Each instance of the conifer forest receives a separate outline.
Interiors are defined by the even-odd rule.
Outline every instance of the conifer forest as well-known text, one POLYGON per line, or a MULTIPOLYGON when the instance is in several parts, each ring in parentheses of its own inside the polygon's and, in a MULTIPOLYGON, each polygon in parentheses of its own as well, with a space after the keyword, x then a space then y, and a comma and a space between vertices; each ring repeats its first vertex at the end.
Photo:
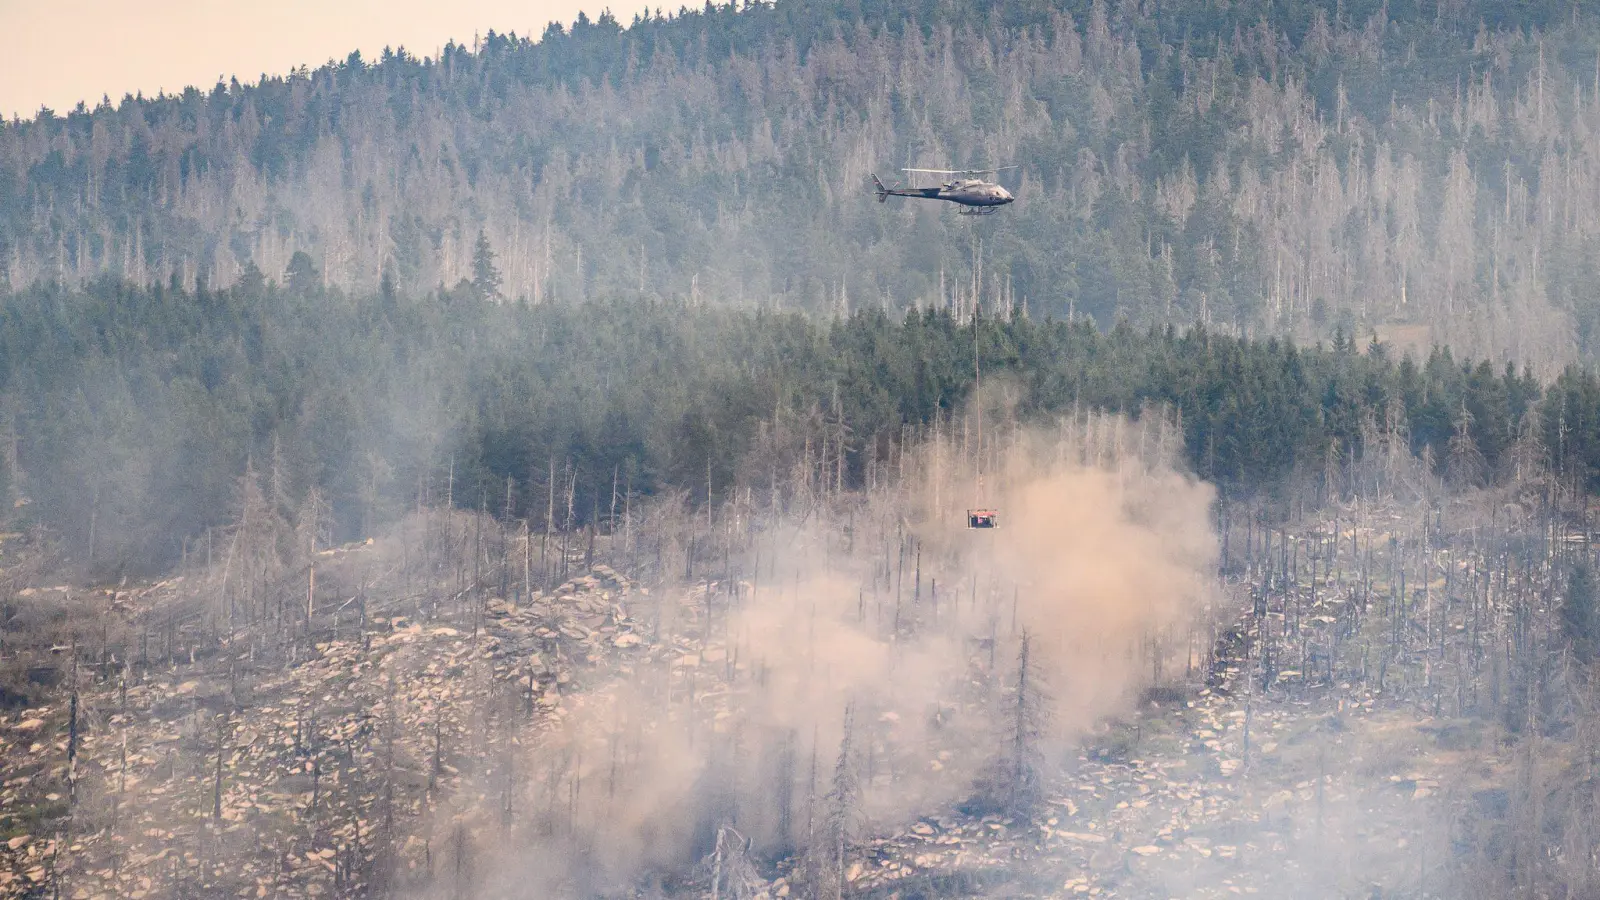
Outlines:
POLYGON ((1582 0, 738 0, 409 49, 0 121, 0 897, 639 900, 1278 897, 1299 900, 1569 900, 1600 895, 1600 7, 1582 0), (1017 201, 984 217, 871 190, 906 168, 988 168, 1017 201))

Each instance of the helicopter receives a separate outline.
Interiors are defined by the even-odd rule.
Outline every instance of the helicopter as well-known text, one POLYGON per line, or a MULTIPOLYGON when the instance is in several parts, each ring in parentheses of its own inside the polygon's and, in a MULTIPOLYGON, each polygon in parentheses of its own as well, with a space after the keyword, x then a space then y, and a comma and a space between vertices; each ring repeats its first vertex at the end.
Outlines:
POLYGON ((951 201, 966 208, 960 212, 964 215, 991 215, 1001 207, 1014 202, 1014 196, 1001 185, 976 177, 984 175, 997 175, 999 171, 1018 167, 1006 166, 999 169, 977 170, 904 169, 907 173, 932 174, 958 176, 936 187, 924 188, 903 188, 898 185, 887 187, 875 174, 871 175, 878 202, 883 203, 890 196, 951 201))

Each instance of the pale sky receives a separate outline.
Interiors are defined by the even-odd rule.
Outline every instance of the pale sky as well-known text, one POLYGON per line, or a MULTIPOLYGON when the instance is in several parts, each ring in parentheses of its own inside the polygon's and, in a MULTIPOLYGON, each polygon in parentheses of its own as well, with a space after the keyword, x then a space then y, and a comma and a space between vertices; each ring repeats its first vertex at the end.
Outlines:
POLYGON ((206 89, 235 75, 243 84, 305 64, 314 68, 332 58, 341 60, 358 48, 367 60, 375 59, 385 45, 405 48, 415 56, 431 56, 450 39, 466 44, 489 30, 539 35, 552 19, 569 25, 581 8, 592 18, 608 6, 624 26, 649 4, 635 0, 266 0, 262 2, 207 0, 0 0, 0 115, 32 117, 42 105, 64 114, 82 100, 92 107, 106 94, 116 103, 127 93, 179 92, 188 84, 206 89))

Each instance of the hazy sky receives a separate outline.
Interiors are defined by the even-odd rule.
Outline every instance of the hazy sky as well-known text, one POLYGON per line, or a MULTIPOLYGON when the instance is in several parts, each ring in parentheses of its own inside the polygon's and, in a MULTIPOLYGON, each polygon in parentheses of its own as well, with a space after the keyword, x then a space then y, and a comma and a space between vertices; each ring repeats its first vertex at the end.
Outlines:
POLYGON ((30 117, 43 105, 63 113, 82 100, 93 106, 104 94, 117 101, 128 92, 180 91, 189 84, 210 88, 221 77, 237 76, 241 82, 256 81, 262 73, 279 74, 303 63, 313 67, 358 48, 371 60, 385 46, 404 46, 416 56, 431 56, 450 39, 469 44, 477 32, 540 33, 551 19, 569 24, 581 8, 593 17, 608 6, 625 25, 648 4, 634 0, 270 0, 258 3, 191 0, 0 0, 0 115, 30 117))

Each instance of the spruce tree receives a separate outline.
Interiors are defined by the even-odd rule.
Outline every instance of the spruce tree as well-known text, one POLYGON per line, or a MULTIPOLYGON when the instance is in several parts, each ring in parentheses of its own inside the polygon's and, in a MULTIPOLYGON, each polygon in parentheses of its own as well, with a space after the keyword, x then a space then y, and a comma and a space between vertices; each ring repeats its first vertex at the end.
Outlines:
POLYGON ((475 296, 480 300, 495 300, 501 297, 502 276, 494 264, 495 255, 485 232, 481 230, 475 245, 473 260, 473 277, 471 283, 475 296))
POLYGON ((1585 666, 1593 662, 1600 649, 1600 620, 1596 608, 1596 585, 1593 571, 1586 560, 1574 566, 1570 574, 1567 589, 1560 608, 1561 629, 1574 660, 1585 666))
POLYGON ((1007 702, 1003 707, 1002 742, 997 754, 976 782, 974 795, 962 809, 970 814, 999 814, 1018 819, 1030 818, 1042 796, 1041 774, 1043 757, 1040 746, 1044 737, 1047 714, 1043 680, 1033 653, 1031 636, 1025 628, 1021 636, 1014 678, 1007 702))
POLYGON ((320 284, 321 274, 316 268, 309 254, 304 251, 296 251, 291 258, 285 272, 285 282, 290 291, 302 296, 313 292, 320 284))

